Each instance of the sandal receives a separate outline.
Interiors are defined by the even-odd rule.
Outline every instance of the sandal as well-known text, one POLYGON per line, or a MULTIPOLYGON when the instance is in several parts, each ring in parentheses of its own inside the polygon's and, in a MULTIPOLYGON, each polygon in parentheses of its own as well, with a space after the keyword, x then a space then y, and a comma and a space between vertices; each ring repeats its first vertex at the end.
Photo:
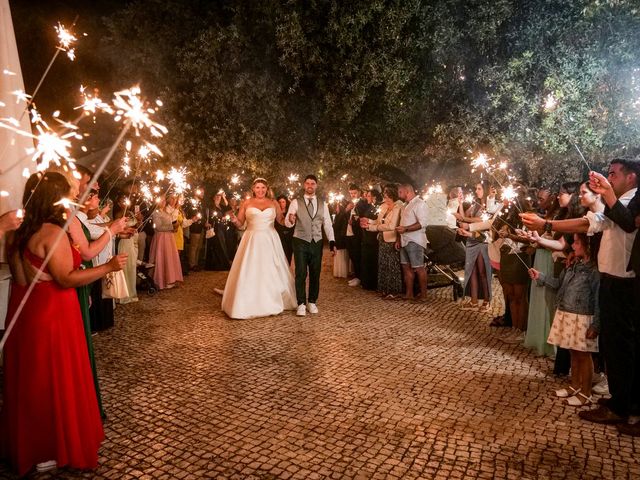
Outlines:
POLYGON ((592 396, 588 397, 582 393, 577 393, 576 395, 569 397, 566 401, 568 405, 580 407, 581 406, 585 406, 593 404, 592 396))
POLYGON ((556 390, 555 395, 560 398, 565 398, 569 397, 574 396, 580 393, 581 389, 575 389, 571 386, 567 388, 569 389, 564 389, 556 390))

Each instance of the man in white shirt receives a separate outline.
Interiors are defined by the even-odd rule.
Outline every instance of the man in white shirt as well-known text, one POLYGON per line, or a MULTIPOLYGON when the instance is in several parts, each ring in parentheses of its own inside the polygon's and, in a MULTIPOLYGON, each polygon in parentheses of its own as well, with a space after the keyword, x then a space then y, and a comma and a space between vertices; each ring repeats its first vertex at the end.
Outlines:
POLYGON ((406 288, 405 299, 414 299, 414 280, 417 275, 420 288, 420 295, 417 300, 422 301, 426 300, 427 286, 427 276, 424 258, 427 242, 425 230, 427 223, 427 210, 425 202, 416 194, 414 187, 410 184, 401 184, 398 190, 399 198, 406 203, 401 212, 400 225, 395 229, 400 236, 396 243, 396 247, 400 249, 400 259, 406 288))
MULTIPOLYGON (((533 214, 521 214, 525 225, 531 229, 569 233, 590 233, 603 232, 598 255, 598 269, 601 275, 599 294, 599 302, 601 325, 601 346, 606 365, 611 396, 607 403, 594 410, 579 412, 580 418, 597 423, 612 424, 626 423, 628 417, 640 415, 639 405, 640 367, 640 302, 637 292, 635 273, 627 268, 637 230, 626 232, 603 213, 589 213, 582 218, 556 221, 546 221, 533 214)), ((626 207, 637 191, 637 185, 640 169, 638 162, 627 159, 613 159, 609 165, 608 180, 619 202, 626 207)))
POLYGON ((333 256, 336 252, 333 228, 327 203, 316 196, 317 178, 313 175, 308 175, 304 182, 304 197, 294 199, 291 203, 285 219, 285 225, 289 228, 295 227, 293 238, 293 250, 295 262, 295 282, 298 307, 296 315, 305 316, 308 308, 309 313, 314 314, 319 312, 316 304, 319 292, 319 286, 322 258, 322 229, 329 240, 329 247, 333 256), (309 291, 307 296, 306 285, 307 275, 309 279, 309 291))

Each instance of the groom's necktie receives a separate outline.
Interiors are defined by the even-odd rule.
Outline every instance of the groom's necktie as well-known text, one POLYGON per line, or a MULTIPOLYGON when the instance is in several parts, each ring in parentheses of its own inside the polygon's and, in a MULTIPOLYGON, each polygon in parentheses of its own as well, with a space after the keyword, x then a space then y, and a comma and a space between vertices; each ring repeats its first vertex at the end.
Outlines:
POLYGON ((314 208, 312 198, 309 198, 308 201, 308 209, 311 217, 314 217, 314 208))

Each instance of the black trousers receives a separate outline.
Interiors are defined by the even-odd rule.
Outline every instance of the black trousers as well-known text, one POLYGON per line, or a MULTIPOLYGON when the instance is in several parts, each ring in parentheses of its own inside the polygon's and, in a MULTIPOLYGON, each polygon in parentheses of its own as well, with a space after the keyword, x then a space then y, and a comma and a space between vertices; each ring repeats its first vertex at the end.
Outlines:
POLYGON ((297 301, 298 305, 306 304, 308 299, 308 303, 316 303, 319 293, 319 286, 322 261, 323 246, 322 241, 318 242, 313 241, 309 242, 293 237, 293 250, 295 265, 295 282, 297 301), (309 278, 309 292, 307 297, 306 287, 307 273, 309 278))
POLYGON ((612 398, 608 404, 609 408, 620 416, 640 415, 640 279, 624 279, 603 275, 600 282, 599 303, 601 326, 601 345, 607 369, 609 388, 612 398))
POLYGON ((361 275, 361 246, 362 238, 358 234, 353 236, 346 236, 346 248, 348 252, 350 260, 352 261, 355 275, 355 279, 356 278, 360 279, 361 275))

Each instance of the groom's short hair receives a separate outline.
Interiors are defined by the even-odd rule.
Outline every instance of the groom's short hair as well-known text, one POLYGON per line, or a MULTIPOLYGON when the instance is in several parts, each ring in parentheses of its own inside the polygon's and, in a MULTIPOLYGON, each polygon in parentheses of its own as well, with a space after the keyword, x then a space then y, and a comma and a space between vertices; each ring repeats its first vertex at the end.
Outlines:
POLYGON ((312 180, 318 183, 318 180, 316 176, 312 174, 310 174, 306 176, 304 180, 312 180))

